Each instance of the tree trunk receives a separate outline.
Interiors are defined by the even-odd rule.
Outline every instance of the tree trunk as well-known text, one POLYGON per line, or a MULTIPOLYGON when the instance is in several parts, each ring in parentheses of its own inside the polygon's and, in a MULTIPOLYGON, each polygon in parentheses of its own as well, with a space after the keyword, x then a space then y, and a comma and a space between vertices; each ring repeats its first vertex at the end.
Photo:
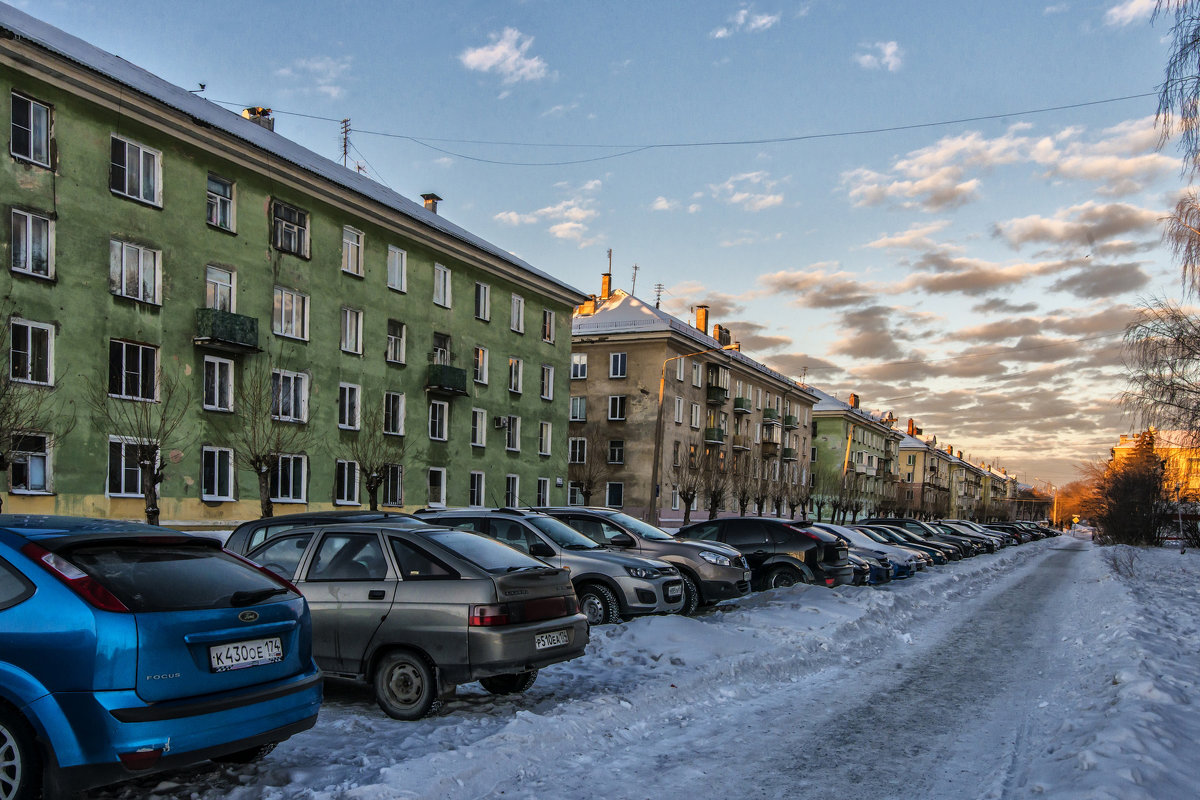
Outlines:
POLYGON ((369 511, 378 511, 378 491, 382 483, 369 477, 365 482, 365 486, 369 500, 369 511))
POLYGON ((268 518, 273 517, 273 505, 270 492, 270 474, 266 469, 260 469, 256 473, 260 497, 260 509, 262 518, 268 518))

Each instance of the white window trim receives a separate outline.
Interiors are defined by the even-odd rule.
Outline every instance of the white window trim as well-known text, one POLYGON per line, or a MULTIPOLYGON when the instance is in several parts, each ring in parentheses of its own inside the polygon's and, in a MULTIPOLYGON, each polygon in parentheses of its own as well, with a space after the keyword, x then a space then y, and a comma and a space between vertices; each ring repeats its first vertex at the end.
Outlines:
POLYGON ((430 440, 435 441, 448 441, 448 418, 449 404, 445 401, 431 400, 429 406, 429 415, 427 428, 430 440), (440 436, 434 436, 434 406, 440 407, 440 436))
POLYGON ((588 360, 586 353, 571 353, 571 370, 570 374, 571 380, 583 380, 587 378, 588 360))
POLYGON ((213 356, 205 355, 203 364, 201 396, 203 409, 211 411, 226 412, 226 413, 234 411, 234 402, 235 390, 234 383, 235 365, 232 360, 213 356), (228 382, 227 393, 222 393, 218 384, 218 394, 226 394, 228 395, 219 399, 227 401, 225 405, 211 405, 205 399, 208 369, 211 363, 217 371, 218 378, 220 376, 222 367, 228 371, 228 382))
POLYGON ((525 330, 524 321, 524 316, 525 302, 523 296, 513 293, 511 297, 510 322, 510 329, 515 332, 523 334, 525 330))
POLYGON ((586 421, 587 417, 586 410, 586 396, 577 395, 570 398, 569 407, 569 421, 576 422, 581 422, 586 421), (582 416, 575 416, 575 407, 577 403, 583 412, 582 416))
POLYGON ((476 282, 475 295, 476 308, 475 311, 475 318, 482 321, 490 321, 490 285, 482 282, 476 282), (482 289, 483 297, 482 310, 480 307, 480 292, 482 289))
POLYGON ((472 368, 473 382, 483 385, 487 385, 489 381, 489 369, 490 355, 488 349, 483 347, 476 347, 473 351, 473 359, 477 357, 476 351, 482 354, 482 370, 476 370, 477 362, 473 361, 472 368))
POLYGON ((674 422, 680 424, 684 423, 684 399, 677 395, 674 399, 674 422))
POLYGON ((400 436, 405 436, 406 400, 406 395, 402 392, 385 391, 383 399, 384 405, 384 428, 383 432, 385 435, 400 436), (398 422, 398 429, 394 430, 388 430, 386 422, 387 418, 387 409, 390 399, 398 398, 399 404, 398 414, 395 415, 398 422))
POLYGON ((364 265, 365 233, 350 226, 344 226, 342 244, 342 272, 360 277, 364 276, 364 265), (357 241, 352 237, 357 237, 357 241))
POLYGON ((523 360, 514 356, 509 358, 509 383, 508 387, 510 392, 516 394, 521 394, 523 390, 523 360))
MULTIPOLYGON (((119 443, 125 445, 154 445, 156 449, 156 458, 155 469, 160 464, 162 455, 161 448, 157 443, 147 439, 140 439, 136 437, 117 436, 109 435, 108 444, 119 443)), ((138 482, 136 493, 110 493, 109 488, 111 474, 106 471, 105 480, 105 495, 109 497, 134 498, 140 498, 144 496, 141 487, 141 476, 138 482)), ((106 467, 108 464, 108 450, 106 447, 105 454, 106 467)))
MULTIPOLYGON (((275 398, 272 394, 272 419, 279 421, 297 423, 306 423, 308 418, 308 397, 309 391, 308 374, 279 369, 273 369, 272 376, 279 376, 281 384, 284 378, 290 379, 293 383, 299 381, 302 387, 300 415, 286 416, 274 414, 275 398)), ((272 385, 272 393, 274 388, 274 379, 272 385)))
POLYGON ((472 408, 472 420, 471 443, 472 447, 486 447, 487 427, 488 418, 486 410, 479 408, 472 408))
POLYGON ((508 418, 508 425, 506 430, 505 443, 505 449, 509 452, 520 452, 521 446, 521 418, 518 416, 510 415, 508 418))
POLYGON ((162 255, 161 251, 132 242, 116 239, 110 239, 110 294, 153 305, 161 305, 162 277, 162 255), (138 285, 139 289, 137 294, 127 294, 125 290, 127 265, 125 259, 127 247, 137 251, 139 276, 138 285), (150 297, 143 296, 141 292, 145 282, 139 277, 146 272, 145 264, 148 257, 152 262, 150 269, 153 274, 153 291, 150 297))
POLYGON ((158 207, 162 206, 163 177, 162 158, 162 152, 115 133, 110 133, 111 140, 121 141, 126 147, 124 168, 126 172, 125 189, 114 189, 111 173, 113 165, 111 161, 111 143, 110 146, 110 169, 109 188, 112 193, 138 202, 158 207), (131 194, 127 193, 128 183, 128 159, 130 146, 137 148, 139 152, 138 166, 139 176, 141 172, 141 152, 153 156, 155 166, 154 199, 148 199, 138 194, 131 194))
POLYGON ((447 308, 452 308, 452 273, 450 269, 441 264, 434 263, 434 282, 433 301, 435 305, 447 308))
MULTIPOLYGON (((47 350, 46 354, 47 366, 47 380, 44 382, 30 378, 16 377, 9 377, 12 381, 30 385, 55 386, 55 327, 51 324, 38 322, 22 318, 13 317, 9 323, 9 351, 8 355, 9 361, 8 371, 11 376, 14 341, 13 325, 18 324, 47 331, 47 350)), ((30 367, 32 372, 32 358, 30 358, 30 367)))
POLYGON ((363 322, 364 314, 362 310, 349 307, 342 307, 341 322, 340 344, 342 352, 358 355, 363 353, 363 322), (348 342, 346 334, 349 330, 353 337, 353 342, 348 342))
POLYGON ((392 322, 399 324, 400 328, 400 334, 397 338, 399 343, 398 348, 397 359, 390 358, 390 344, 393 337, 390 332, 385 334, 388 336, 388 344, 385 348, 385 360, 387 363, 400 364, 406 364, 407 330, 407 324, 399 320, 389 318, 388 322, 389 330, 392 322))
MULTIPOLYGON (((11 95, 22 99, 31 104, 30 154, 19 153, 11 148, 15 137, 11 136, 11 127, 17 123, 10 117, 10 153, 15 159, 45 167, 50 167, 51 149, 51 144, 53 140, 53 130, 54 116, 50 105, 37 100, 26 94, 12 90, 11 95), (40 161, 33 156, 33 139, 32 122, 33 106, 38 106, 45 109, 47 122, 45 143, 46 161, 40 161)), ((10 115, 12 105, 10 96, 10 115)))
MULTIPOLYGON (((275 285, 273 292, 274 304, 272 310, 272 332, 278 336, 305 341, 309 340, 310 299, 308 295, 280 285, 275 285), (301 299, 304 304, 298 322, 302 329, 298 334, 285 331, 283 311, 283 302, 288 296, 301 299), (276 306, 279 310, 278 318, 276 314, 276 306)), ((290 317, 295 319, 295 313, 290 317)), ((295 301, 293 301, 293 309, 295 306, 295 301)))
POLYGON ((310 241, 312 217, 308 211, 290 203, 272 197, 268 211, 271 227, 271 241, 272 247, 280 252, 290 254, 305 259, 309 258, 311 241, 310 241), (296 229, 299 247, 293 250, 282 247, 276 240, 277 227, 281 225, 296 229), (303 226, 276 217, 275 213, 277 205, 289 209, 304 216, 304 222, 303 226))
POLYGON ((229 204, 229 226, 224 226, 211 219, 207 219, 207 209, 206 214, 207 224, 219 230, 231 232, 236 232, 236 182, 210 172, 206 178, 206 205, 209 198, 215 198, 214 203, 219 209, 224 201, 229 204), (228 185, 230 194, 228 198, 216 194, 207 188, 207 179, 215 180, 228 185))
POLYGON ((568 464, 581 464, 586 463, 587 453, 587 442, 586 437, 570 437, 568 440, 568 464))
POLYGON ((9 452, 9 494, 30 495, 48 495, 53 494, 52 443, 50 434, 39 431, 11 431, 11 437, 43 436, 46 448, 42 451, 17 450, 14 446, 9 452), (43 460, 43 468, 45 489, 33 489, 17 487, 13 484, 11 467, 21 460, 21 456, 37 456, 43 460))
POLYGON ((544 364, 542 367, 542 376, 541 399, 546 400, 552 400, 554 393, 554 366, 544 364))
POLYGON ((231 502, 235 500, 236 480, 236 469, 234 461, 234 451, 229 448, 204 446, 201 450, 201 500, 207 502, 231 502), (212 494, 204 491, 204 458, 207 453, 221 454, 221 458, 227 464, 229 471, 229 495, 212 494))
POLYGON ((141 402, 154 402, 158 400, 158 372, 161 367, 161 354, 158 347, 137 342, 120 339, 110 340, 110 359, 111 357, 111 341, 117 341, 125 348, 123 353, 127 357, 129 345, 142 349, 150 349, 155 353, 154 366, 155 376, 154 374, 153 396, 149 397, 144 397, 140 395, 124 394, 116 394, 109 392, 110 397, 141 402))
POLYGON ((12 265, 10 255, 10 267, 12 272, 31 277, 46 280, 53 279, 55 275, 55 220, 50 217, 20 208, 13 208, 12 213, 10 235, 10 241, 15 248, 15 228, 17 224, 15 217, 19 216, 23 217, 24 236, 26 243, 26 254, 25 263, 19 268, 12 265), (33 240, 33 219, 45 221, 47 230, 46 243, 47 273, 43 274, 32 270, 33 240))
POLYGON ((354 506, 361 505, 360 495, 361 473, 360 465, 355 460, 337 459, 335 465, 334 505, 341 506, 354 506), (350 487, 354 494, 350 497, 338 497, 344 487, 337 482, 337 470, 340 466, 353 471, 353 480, 350 487))
POLYGON ((618 403, 618 405, 626 405, 624 411, 626 416, 613 416, 614 405, 613 401, 617 398, 625 398, 625 395, 610 395, 608 403, 608 419, 611 421, 620 421, 625 420, 628 413, 627 398, 624 403, 618 403))
POLYGON ((505 475, 505 507, 518 507, 520 502, 520 476, 517 474, 510 473, 505 475), (513 502, 509 502, 510 498, 513 502))
POLYGON ((620 481, 611 481, 606 483, 605 488, 605 507, 612 508, 624 508, 624 482, 620 481), (614 486, 621 486, 621 502, 614 506, 611 502, 611 491, 614 486))
POLYGON ((610 358, 610 366, 609 377, 613 379, 619 379, 626 378, 628 373, 628 357, 626 352, 613 352, 609 354, 610 358), (616 369, 619 362, 621 367, 620 372, 616 369))
POLYGON ((427 472, 426 489, 427 498, 430 484, 429 478, 432 474, 437 473, 441 475, 440 488, 440 495, 437 499, 432 498, 428 498, 428 506, 438 508, 444 508, 446 503, 447 481, 447 472, 446 468, 436 467, 430 467, 427 472))
POLYGON ((555 342, 556 312, 549 309, 543 309, 542 336, 542 341, 553 344, 555 342))
POLYGON ((205 264, 205 290, 206 296, 205 300, 207 308, 217 309, 217 306, 212 305, 208 305, 208 289, 209 285, 225 286, 227 285, 229 290, 229 306, 228 311, 231 313, 236 313, 237 287, 237 272, 234 270, 219 264, 210 264, 205 264), (208 272, 209 268, 229 275, 229 284, 216 284, 209 281, 208 272))
POLYGON ((481 508, 486 506, 486 476, 484 472, 480 471, 471 471, 469 475, 468 508, 481 508), (478 478, 478 502, 471 502, 471 494, 475 491, 474 482, 478 478))
POLYGON ((539 425, 539 441, 538 454, 544 456, 550 456, 552 448, 552 423, 547 421, 542 421, 539 425))
POLYGON ((342 382, 339 385, 339 417, 338 428, 345 430, 359 430, 361 425, 362 390, 360 385, 342 382), (349 415, 343 402, 343 398, 353 398, 353 408, 349 409, 349 415))
POLYGON ((388 288, 401 293, 407 293, 407 251, 393 245, 389 245, 387 259, 387 284, 388 288))
POLYGON ((546 477, 537 477, 537 487, 535 501, 538 506, 550 505, 550 479, 546 477))
POLYGON ((299 497, 284 497, 273 494, 270 502, 278 504, 307 504, 308 464, 308 456, 303 454, 281 453, 275 468, 277 477, 280 463, 285 459, 294 464, 298 462, 302 466, 303 474, 299 483, 300 492, 299 497))
POLYGON ((380 503, 380 505, 390 507, 402 507, 404 503, 404 469, 403 465, 389 463, 384 465, 384 482, 381 488, 383 492, 380 503), (399 471, 399 497, 388 497, 388 490, 391 480, 391 473, 393 468, 399 471))

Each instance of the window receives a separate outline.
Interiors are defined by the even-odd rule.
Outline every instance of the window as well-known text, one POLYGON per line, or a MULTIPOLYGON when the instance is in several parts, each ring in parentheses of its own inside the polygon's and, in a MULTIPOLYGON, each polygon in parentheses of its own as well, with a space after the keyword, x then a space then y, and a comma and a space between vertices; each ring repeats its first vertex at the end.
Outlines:
POLYGON ((109 395, 127 399, 151 401, 156 400, 157 349, 152 346, 110 339, 109 388, 109 395))
POLYGON ((233 183, 209 173, 207 181, 207 224, 229 231, 234 230, 233 202, 233 183))
POLYGON ((586 451, 587 449, 586 438, 580 437, 571 437, 568 441, 568 463, 573 464, 581 464, 586 463, 586 451))
POLYGON ((693 361, 692 370, 692 385, 696 387, 701 387, 703 383, 703 365, 693 361))
POLYGON ((308 213, 279 201, 272 201, 272 244, 277 250, 307 258, 309 253, 308 213))
POLYGON ((568 505, 583 505, 584 500, 581 483, 576 482, 568 482, 568 505))
POLYGON ((624 420, 626 412, 626 396, 609 396, 609 420, 624 420))
POLYGON ((555 340, 555 312, 547 309, 543 309, 542 322, 542 341, 552 344, 555 340))
POLYGON ((50 108, 46 105, 14 93, 11 97, 11 152, 14 156, 46 166, 50 166, 50 108))
POLYGON ((475 318, 484 321, 490 321, 490 285, 482 283, 475 283, 475 318))
POLYGON ((472 411, 471 434, 471 442, 472 446, 481 447, 486 447, 486 436, 487 414, 484 409, 474 408, 472 411))
POLYGON ((51 325, 13 318, 10 325, 10 380, 47 385, 53 384, 53 350, 54 330, 51 325))
POLYGON ((387 325, 387 342, 385 352, 385 361, 402 364, 406 361, 406 325, 396 320, 389 319, 387 325))
POLYGON ((431 354, 433 364, 448 366, 451 364, 451 358, 450 345, 451 339, 448 334, 435 332, 433 335, 433 348, 431 354))
POLYGON ((308 297, 296 291, 279 286, 274 287, 273 332, 278 335, 305 340, 308 340, 308 297))
POLYGON ((384 434, 403 436, 405 432, 405 419, 406 401, 404 393, 390 392, 385 392, 383 399, 384 406, 383 413, 383 430, 384 434))
POLYGON ((404 502, 403 495, 403 466, 396 464, 385 464, 383 470, 384 481, 382 486, 383 490, 382 504, 388 506, 402 506, 404 502))
POLYGON ((484 506, 486 501, 485 486, 485 473, 477 471, 471 471, 469 478, 468 506, 473 507, 480 507, 484 506))
POLYGON ((231 312, 235 311, 235 275, 232 271, 209 264, 206 268, 206 307, 212 309, 231 312))
POLYGON ((610 354, 610 378, 625 378, 627 375, 627 354, 624 352, 615 352, 610 354))
POLYGON ((605 503, 607 507, 619 508, 623 506, 623 482, 608 482, 606 485, 606 498, 605 503))
POLYGON ((342 253, 342 271, 359 276, 363 276, 363 255, 364 233, 348 226, 344 226, 343 230, 342 253))
POLYGON ((681 442, 677 440, 673 442, 673 457, 672 464, 677 467, 681 465, 680 455, 681 449, 681 442))
POLYGON ((551 434, 552 430, 550 422, 542 421, 539 426, 539 455, 550 455, 551 451, 551 434))
POLYGON ((676 362, 676 377, 677 381, 681 382, 685 380, 686 359, 682 358, 678 358, 676 362))
POLYGON ((539 477, 537 483, 535 505, 540 507, 549 505, 550 483, 549 478, 539 477))
POLYGON ((445 441, 447 438, 447 432, 448 402, 435 400, 430 402, 429 409, 429 438, 432 440, 445 441))
POLYGON ((571 371, 570 376, 572 380, 586 379, 587 375, 587 353, 571 353, 571 371))
POLYGON ((342 313, 341 340, 341 348, 343 352, 362 354, 362 337, 363 311, 344 307, 342 313))
POLYGON ((522 360, 515 357, 509 357, 509 390, 514 393, 522 393, 523 365, 522 360))
POLYGON ((280 454, 277 464, 271 475, 270 487, 271 501, 282 503, 304 503, 306 499, 306 479, 307 457, 303 455, 287 454, 280 454))
POLYGON ((215 502, 234 501, 234 483, 233 478, 234 454, 233 449, 202 447, 201 500, 215 502))
POLYGON ((541 383, 540 398, 546 400, 551 400, 553 397, 553 390, 554 370, 553 366, 547 365, 542 365, 541 370, 541 383))
POLYGON ((674 421, 677 423, 682 424, 684 419, 684 402, 683 398, 678 396, 674 398, 674 421))
POLYGON ((514 293, 511 297, 511 312, 510 329, 516 332, 524 333, 524 298, 514 293))
POLYGON ((121 437, 109 437, 108 484, 107 488, 109 496, 139 497, 143 496, 141 479, 142 475, 142 468, 139 457, 144 457, 152 468, 157 465, 158 449, 154 444, 121 437))
POLYGON ((430 468, 428 472, 428 484, 427 503, 431 506, 445 506, 445 494, 446 472, 445 468, 430 468))
POLYGON ((54 223, 48 218, 28 212, 13 209, 11 220, 11 269, 15 272, 44 277, 53 277, 53 259, 54 247, 53 243, 54 223))
POLYGON ((48 439, 47 435, 35 433, 14 433, 11 437, 9 459, 10 491, 16 493, 44 493, 50 490, 48 439))
POLYGON ((339 386, 339 428, 343 429, 358 430, 360 426, 360 386, 341 382, 339 386))
POLYGON ((505 507, 514 508, 519 506, 519 475, 509 474, 506 476, 505 507))
POLYGON ((340 505, 359 505, 359 466, 357 462, 350 460, 344 460, 338 459, 335 465, 335 490, 334 503, 340 505))
POLYGON ((907 466, 915 466, 915 454, 907 454, 907 466))
POLYGON ((570 399, 569 416, 569 421, 586 421, 586 398, 582 396, 572 396, 570 399))
POLYGON ((481 347, 475 347, 473 357, 473 370, 474 382, 487 385, 488 381, 488 349, 481 347))
POLYGON ((407 252, 395 246, 389 245, 387 259, 387 284, 390 289, 406 293, 407 287, 407 252))
POLYGON ((506 450, 515 452, 520 450, 520 438, 521 418, 516 416, 509 416, 506 431, 506 450))
POLYGON ((624 464, 624 440, 609 440, 608 464, 624 464))
POLYGON ((202 405, 204 409, 229 412, 233 410, 233 387, 234 364, 231 360, 205 355, 203 367, 203 392, 202 405))
POLYGON ((671 492, 671 510, 680 510, 680 500, 678 487, 673 484, 671 492))
POLYGON ((111 158, 110 189, 115 193, 155 205, 161 205, 161 187, 159 178, 161 162, 161 154, 142 145, 114 136, 111 139, 111 158))
POLYGON ((433 302, 437 305, 450 308, 452 300, 451 295, 451 271, 443 265, 434 264, 434 279, 433 302))
POLYGON ((699 429, 701 426, 701 406, 697 403, 691 403, 691 409, 690 424, 693 429, 699 429))
POLYGON ((127 297, 144 302, 156 304, 160 302, 159 290, 161 263, 161 255, 159 251, 133 244, 110 239, 110 292, 115 295, 127 297))
POLYGON ((305 422, 307 418, 307 378, 306 374, 275 369, 272 373, 272 417, 277 420, 292 422, 305 422))

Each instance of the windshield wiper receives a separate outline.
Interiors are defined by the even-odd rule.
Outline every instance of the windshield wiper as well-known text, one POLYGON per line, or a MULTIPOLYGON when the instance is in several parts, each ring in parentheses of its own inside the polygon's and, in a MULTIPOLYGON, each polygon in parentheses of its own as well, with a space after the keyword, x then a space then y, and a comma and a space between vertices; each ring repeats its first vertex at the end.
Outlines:
POLYGON ((276 595, 287 593, 289 590, 283 587, 276 587, 250 591, 240 591, 234 592, 230 599, 230 605, 233 607, 241 607, 255 604, 276 595))

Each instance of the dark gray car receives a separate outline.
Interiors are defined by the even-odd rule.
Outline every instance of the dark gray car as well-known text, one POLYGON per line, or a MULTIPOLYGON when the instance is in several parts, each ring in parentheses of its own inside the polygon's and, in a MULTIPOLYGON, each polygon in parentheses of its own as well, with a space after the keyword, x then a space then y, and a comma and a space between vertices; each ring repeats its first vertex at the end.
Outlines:
POLYGON ((659 559, 673 565, 679 570, 684 589, 684 603, 681 613, 690 615, 700 607, 749 594, 751 573, 747 561, 736 548, 717 542, 705 542, 676 538, 658 528, 614 509, 598 507, 565 506, 536 509, 563 521, 599 544, 644 557, 659 559))
POLYGON ((525 691, 534 683, 538 669, 582 655, 589 639, 587 621, 581 613, 568 574, 491 539, 470 532, 430 526, 391 527, 379 522, 299 527, 271 538, 248 554, 251 559, 295 583, 307 600, 312 614, 313 656, 326 675, 371 681, 380 708, 396 719, 418 719, 431 711, 437 698, 459 684, 478 680, 486 690, 499 694, 525 691))

